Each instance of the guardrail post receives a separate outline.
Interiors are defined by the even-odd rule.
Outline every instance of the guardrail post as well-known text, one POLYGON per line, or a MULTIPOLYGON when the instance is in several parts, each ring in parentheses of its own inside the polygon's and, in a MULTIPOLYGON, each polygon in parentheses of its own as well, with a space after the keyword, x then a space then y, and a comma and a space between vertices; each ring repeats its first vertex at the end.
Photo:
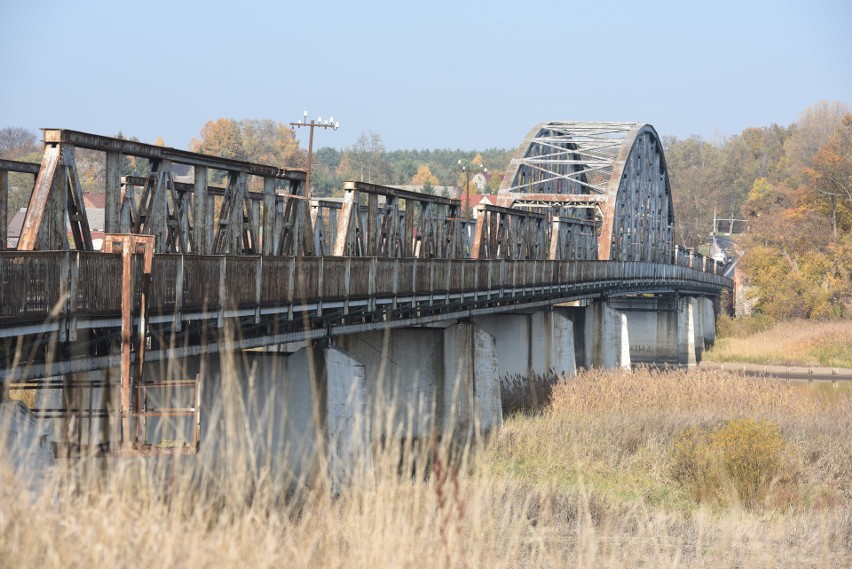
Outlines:
POLYGON ((430 258, 428 262, 429 262, 429 306, 433 306, 434 302, 434 259, 430 258))
POLYGON ((73 258, 69 257, 69 274, 70 278, 69 295, 68 303, 66 304, 68 311, 68 317, 67 321, 68 329, 67 341, 77 341, 77 335, 76 331, 77 323, 77 319, 76 315, 79 286, 80 258, 80 251, 73 254, 73 258))
POLYGON ((370 311, 376 311, 376 286, 377 266, 378 260, 376 257, 372 257, 370 261, 369 268, 368 291, 369 297, 370 299, 368 303, 370 311))
POLYGON ((227 256, 224 255, 220 257, 219 270, 219 313, 217 319, 217 328, 222 329, 224 326, 224 312, 227 304, 226 287, 226 272, 227 268, 226 264, 227 256))
POLYGON ((349 315, 349 300, 350 294, 351 272, 351 257, 347 257, 345 260, 344 271, 344 302, 343 311, 344 315, 349 315))
POLYGON ((397 308, 398 287, 400 264, 399 259, 394 259, 393 262, 392 292, 393 296, 392 301, 392 309, 394 312, 397 308))
POLYGON ((294 319, 294 311, 293 307, 295 303, 296 299, 294 288, 295 284, 296 262, 296 257, 291 257, 289 262, 288 281, 288 301, 289 305, 288 314, 288 320, 291 321, 294 319))
POLYGON ((185 255, 181 255, 178 262, 175 283, 175 320, 175 330, 179 332, 182 330, 182 318, 181 316, 183 304, 184 274, 185 269, 184 265, 185 259, 185 255))
POLYGON ((256 273, 255 308, 255 324, 260 324, 262 291, 263 267, 263 255, 256 258, 256 273))
POLYGON ((317 296, 317 315, 318 317, 322 316, 322 300, 324 297, 324 257, 317 257, 318 261, 318 269, 317 288, 316 292, 317 296))

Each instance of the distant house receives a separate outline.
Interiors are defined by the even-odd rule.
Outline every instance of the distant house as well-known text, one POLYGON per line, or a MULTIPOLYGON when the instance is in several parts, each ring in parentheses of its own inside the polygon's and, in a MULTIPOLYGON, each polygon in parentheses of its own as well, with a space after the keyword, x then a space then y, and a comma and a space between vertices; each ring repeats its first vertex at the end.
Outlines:
MULTIPOLYGON (((472 194, 470 197, 470 209, 473 210, 480 204, 497 205, 497 196, 488 194, 472 194)), ((467 196, 463 194, 458 198, 461 202, 461 207, 463 211, 467 209, 467 196)))
POLYGON ((175 182, 192 184, 194 181, 194 167, 185 164, 173 163, 172 162, 171 169, 175 182))
MULTIPOLYGON (((84 204, 86 204, 86 214, 95 250, 99 250, 103 240, 105 228, 105 211, 103 207, 90 207, 90 204, 97 203, 97 197, 92 201, 87 199, 88 195, 103 197, 103 194, 84 194, 84 204)), ((12 249, 18 248, 17 247, 26 214, 26 208, 22 208, 13 215, 7 226, 7 248, 12 249)), ((68 228, 70 236, 70 224, 68 228)))
POLYGON ((91 208, 105 209, 105 193, 84 192, 83 197, 84 206, 87 210, 91 208))
POLYGON ((486 188, 488 181, 490 177, 486 173, 478 172, 470 178, 470 182, 475 186, 480 193, 486 188))

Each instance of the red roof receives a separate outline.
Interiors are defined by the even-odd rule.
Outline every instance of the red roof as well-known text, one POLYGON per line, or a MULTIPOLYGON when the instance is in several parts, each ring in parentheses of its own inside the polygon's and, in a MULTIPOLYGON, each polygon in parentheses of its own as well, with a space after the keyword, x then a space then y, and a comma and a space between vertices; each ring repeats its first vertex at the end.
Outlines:
MULTIPOLYGON (((496 205, 496 196, 488 194, 471 194, 470 199, 471 203, 474 208, 481 203, 484 203, 492 205, 496 205)), ((463 191, 459 197, 460 202, 463 209, 467 207, 467 196, 463 191)))
POLYGON ((87 192, 83 194, 84 203, 84 207, 88 208, 103 209, 105 208, 105 194, 101 193, 87 192))

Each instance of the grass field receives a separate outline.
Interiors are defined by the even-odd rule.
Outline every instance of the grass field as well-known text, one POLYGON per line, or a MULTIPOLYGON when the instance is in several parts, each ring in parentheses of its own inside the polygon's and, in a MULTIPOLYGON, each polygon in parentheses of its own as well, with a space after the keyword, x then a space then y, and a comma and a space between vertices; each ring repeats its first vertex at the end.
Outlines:
POLYGON ((718 326, 719 336, 714 346, 704 354, 706 360, 722 362, 738 362, 771 365, 808 365, 852 368, 852 320, 822 322, 805 320, 775 322, 757 317, 736 319, 721 317, 718 326))
POLYGON ((425 446, 376 448, 372 465, 363 465, 353 485, 335 494, 321 478, 312 486, 286 490, 236 456, 227 469, 210 472, 188 460, 177 469, 138 459, 102 463, 88 462, 60 467, 45 493, 32 497, 7 469, 0 480, 0 564, 4 567, 562 567, 848 567, 852 551, 852 398, 845 394, 767 380, 750 379, 720 371, 590 372, 554 387, 550 407, 509 417, 500 431, 468 452, 432 451, 425 446), (735 465, 755 466, 750 457, 769 455, 777 459, 756 481, 759 493, 745 497, 734 483, 743 473, 733 469, 715 486, 709 482, 721 463, 692 464, 694 479, 684 480, 682 455, 676 451, 685 433, 706 432, 706 440, 733 451, 735 465), (749 432, 742 424, 760 425, 749 432))

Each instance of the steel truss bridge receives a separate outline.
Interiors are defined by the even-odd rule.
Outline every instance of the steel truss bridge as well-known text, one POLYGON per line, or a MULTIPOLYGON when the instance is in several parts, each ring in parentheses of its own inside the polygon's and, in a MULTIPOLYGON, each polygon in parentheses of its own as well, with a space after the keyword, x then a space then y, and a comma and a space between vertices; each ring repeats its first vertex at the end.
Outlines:
POLYGON ((0 161, 0 379, 17 382, 111 367, 122 367, 122 405, 128 404, 133 365, 225 349, 241 349, 350 334, 373 329, 427 325, 437 321, 545 307, 569 301, 641 294, 717 296, 732 285, 715 261, 674 246, 674 214, 663 148, 655 130, 648 124, 551 122, 535 127, 516 152, 499 194, 499 205, 478 205, 471 219, 463 218, 459 200, 354 181, 344 184, 342 200, 311 199, 305 190, 306 171, 238 161, 64 129, 45 129, 42 164, 0 161), (105 237, 102 251, 97 251, 85 207, 76 160, 77 148, 103 152, 105 163, 105 237), (30 174, 34 184, 17 246, 7 246, 9 173, 30 174), (122 163, 127 156, 148 161, 149 175, 122 176, 122 163), (181 179, 174 174, 175 165, 191 166, 191 177, 181 179))

